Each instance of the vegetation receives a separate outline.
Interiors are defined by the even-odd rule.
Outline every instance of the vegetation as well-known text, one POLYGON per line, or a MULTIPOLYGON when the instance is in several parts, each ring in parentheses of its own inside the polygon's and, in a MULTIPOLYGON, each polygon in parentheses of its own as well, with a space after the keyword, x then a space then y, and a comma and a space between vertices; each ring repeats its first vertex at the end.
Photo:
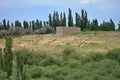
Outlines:
MULTIPOLYGON (((0 39, 0 80, 120 80, 120 34, 119 32, 115 32, 115 25, 112 19, 108 22, 103 21, 99 26, 98 21, 96 18, 91 21, 88 18, 87 12, 83 8, 81 11, 81 16, 80 14, 76 12, 75 15, 75 23, 74 23, 72 15, 72 11, 69 7, 68 20, 66 20, 66 12, 62 13, 62 11, 59 15, 58 11, 54 11, 53 14, 49 14, 49 20, 43 22, 37 19, 27 22, 29 21, 24 20, 22 25, 19 20, 16 20, 13 24, 12 22, 10 26, 9 20, 3 19, 3 20, 0 24, 0 37, 5 37, 5 42, 4 39, 0 39), (71 27, 75 26, 80 27, 83 32, 76 33, 72 35, 68 36, 59 37, 54 35, 55 34, 45 35, 25 35, 23 34, 45 34, 54 33, 56 29, 57 26, 67 26, 71 27), (24 36, 20 37, 15 37, 15 39, 7 35, 24 35, 24 36), (110 32, 104 32, 106 31, 112 31, 110 32)), ((118 30, 120 30, 120 21, 118 24, 118 30)))
MULTIPOLYGON (((74 19, 72 15, 72 11, 69 7, 68 12, 68 18, 67 16, 66 18, 66 14, 65 12, 61 13, 63 12, 59 13, 58 11, 54 11, 52 16, 52 14, 49 14, 48 19, 48 21, 42 21, 38 19, 30 21, 23 20, 25 21, 21 22, 18 20, 17 20, 14 22, 9 23, 9 20, 3 19, 2 23, 1 21, 0 24, 0 36, 12 35, 16 35, 23 34, 22 31, 20 32, 19 30, 19 34, 15 33, 14 30, 15 32, 18 27, 20 30, 22 29, 23 31, 27 31, 23 33, 25 34, 29 34, 27 33, 31 34, 29 33, 33 34, 33 32, 38 34, 38 30, 39 32, 39 33, 43 34, 44 30, 45 29, 41 29, 45 27, 50 27, 54 29, 55 32, 57 26, 65 26, 74 27, 72 26, 80 27, 82 31, 93 31, 97 30, 108 31, 115 31, 115 25, 113 20, 111 19, 108 21, 107 22, 103 20, 103 23, 100 23, 100 26, 98 21, 97 19, 93 19, 91 22, 88 18, 87 10, 86 12, 83 8, 81 11, 81 16, 79 13, 75 12, 75 24, 73 20, 74 20, 74 19), (66 20, 67 18, 69 19, 67 20, 66 20), (36 31, 37 29, 37 33, 36 31), (67 22, 68 21, 68 24, 67 22)), ((119 22, 118 24, 118 29, 116 30, 120 30, 119 27, 119 22)))
MULTIPOLYGON (((107 51, 109 52, 86 52, 86 53, 78 51, 74 48, 69 46, 70 47, 64 47, 64 48, 61 54, 53 54, 49 52, 49 53, 45 51, 31 51, 27 49, 23 49, 19 50, 11 51, 12 45, 12 39, 11 37, 7 37, 6 40, 6 50, 8 50, 3 56, 2 51, 2 49, 0 49, 0 61, 1 61, 0 68, 0 79, 7 80, 47 80, 80 80, 78 79, 85 80, 89 80, 87 79, 94 80, 108 80, 110 79, 115 80, 119 80, 120 78, 120 69, 119 71, 120 65, 120 48, 118 48, 112 49, 107 51), (14 61, 13 67, 10 67, 10 64, 9 67, 9 68, 11 72, 11 75, 9 71, 9 74, 6 70, 8 70, 7 66, 5 71, 4 70, 4 64, 3 65, 2 63, 2 59, 3 59, 3 64, 4 62, 5 60, 9 60, 6 58, 9 58, 14 61), (9 51, 9 57, 8 57, 4 57, 8 51, 9 51), (12 56, 12 55, 15 57, 11 59, 10 55, 12 56), (11 52, 14 53, 14 54, 11 54, 11 52), (3 66, 3 70, 2 68, 2 64, 3 66), (9 46, 9 50, 8 49, 9 46), (9 78, 7 77, 9 76, 9 78), (9 42, 9 45, 8 44, 9 42)), ((9 61, 7 61, 7 63, 11 62, 9 61)))
POLYGON ((12 47, 13 41, 11 37, 10 36, 5 38, 6 40, 6 42, 4 50, 4 58, 3 67, 4 65, 3 69, 6 73, 7 71, 7 78, 9 79, 12 74, 12 70, 13 62, 13 56, 12 47))

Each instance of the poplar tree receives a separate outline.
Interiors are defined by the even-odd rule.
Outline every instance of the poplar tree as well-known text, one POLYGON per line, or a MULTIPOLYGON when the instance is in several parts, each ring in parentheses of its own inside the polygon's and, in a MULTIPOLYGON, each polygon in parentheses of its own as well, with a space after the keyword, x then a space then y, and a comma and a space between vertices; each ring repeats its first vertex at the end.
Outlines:
POLYGON ((33 19, 32 24, 32 29, 34 32, 35 28, 35 23, 33 19))
POLYGON ((18 20, 16 20, 15 23, 15 27, 22 27, 21 22, 18 20))
POLYGON ((116 31, 115 30, 115 25, 112 19, 110 19, 110 30, 116 31))
POLYGON ((88 18, 87 17, 87 13, 83 8, 81 11, 81 20, 82 18, 80 25, 81 23, 81 30, 83 30, 87 28, 88 18))
POLYGON ((76 27, 80 27, 80 23, 81 19, 79 14, 76 12, 75 15, 75 20, 76 24, 75 25, 76 27))
POLYGON ((48 17, 49 17, 49 26, 53 27, 52 22, 52 17, 50 13, 48 17))
POLYGON ((64 11, 63 16, 62 25, 65 26, 66 26, 66 15, 64 11))
POLYGON ((20 54, 22 53, 18 52, 16 53, 16 57, 17 69, 17 80, 26 80, 26 69, 24 67, 24 56, 20 54))
POLYGON ((72 12, 70 8, 69 7, 68 19, 68 25, 69 27, 73 27, 73 21, 72 12))
POLYGON ((0 48, 0 69, 3 69, 3 59, 2 48, 0 48))
POLYGON ((118 26, 118 30, 120 30, 120 22, 119 20, 118 26))
POLYGON ((10 28, 9 19, 7 22, 7 28, 6 29, 8 30, 10 28))
POLYGON ((3 19, 3 29, 7 29, 6 20, 7 19, 3 19))
POLYGON ((40 29, 40 24, 38 19, 36 19, 35 28, 36 29, 40 29))
POLYGON ((23 25, 24 29, 28 29, 29 27, 29 23, 28 22, 24 20, 23 23, 23 25))
POLYGON ((12 74, 12 70, 13 62, 13 54, 12 50, 13 40, 11 36, 7 36, 5 39, 6 41, 4 51, 4 71, 7 72, 7 78, 9 79, 12 74))
POLYGON ((91 23, 91 30, 98 30, 99 29, 98 24, 98 23, 97 19, 94 19, 91 23))

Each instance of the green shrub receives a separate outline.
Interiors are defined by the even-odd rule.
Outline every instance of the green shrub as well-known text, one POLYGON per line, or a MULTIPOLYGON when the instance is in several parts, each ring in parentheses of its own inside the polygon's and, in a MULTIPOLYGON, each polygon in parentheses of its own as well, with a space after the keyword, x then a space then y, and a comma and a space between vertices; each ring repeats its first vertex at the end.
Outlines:
POLYGON ((114 48, 116 49, 109 50, 107 54, 106 53, 106 57, 108 57, 108 58, 116 60, 120 63, 120 48, 114 48))
POLYGON ((68 55, 71 53, 75 52, 75 49, 70 47, 66 47, 63 51, 63 54, 67 56, 68 55))
POLYGON ((89 53, 85 55, 82 57, 81 58, 82 62, 84 63, 94 61, 99 61, 103 59, 104 59, 104 55, 101 53, 96 53, 93 52, 89 53))
POLYGON ((93 61, 99 61, 103 59, 104 59, 104 55, 100 53, 91 53, 90 56, 93 61))
POLYGON ((15 51, 16 54, 17 52, 21 53, 22 56, 23 54, 25 61, 24 59, 24 64, 26 64, 30 66, 35 65, 37 66, 42 65, 42 61, 46 58, 47 54, 48 53, 43 52, 39 53, 40 52, 35 52, 27 50, 28 49, 21 49, 23 50, 15 51))
POLYGON ((42 67, 33 67, 30 71, 31 77, 34 78, 40 78, 42 76, 43 72, 41 68, 42 67))
POLYGON ((80 63, 80 61, 74 59, 70 59, 68 64, 70 68, 76 68, 80 63))
POLYGON ((54 57, 54 63, 59 66, 62 66, 63 60, 62 59, 58 57, 54 57))
POLYGON ((63 51, 63 55, 62 55, 64 60, 68 60, 70 58, 70 54, 74 53, 72 54, 76 53, 76 50, 74 48, 70 47, 66 47, 63 51))
POLYGON ((49 55, 42 61, 44 62, 42 62, 44 66, 55 64, 55 62, 53 56, 49 55))
POLYGON ((0 80, 8 80, 7 77, 7 73, 0 70, 0 80))
POLYGON ((3 59, 2 48, 0 48, 0 69, 3 69, 3 59))

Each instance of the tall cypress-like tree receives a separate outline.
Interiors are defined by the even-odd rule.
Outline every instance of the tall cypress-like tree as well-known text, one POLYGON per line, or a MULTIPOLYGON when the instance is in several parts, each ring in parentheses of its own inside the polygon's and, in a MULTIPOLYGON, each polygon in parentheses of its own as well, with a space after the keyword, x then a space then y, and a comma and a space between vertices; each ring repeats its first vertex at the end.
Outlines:
POLYGON ((15 23, 15 27, 22 27, 21 22, 18 20, 16 20, 15 23))
POLYGON ((7 29, 6 19, 3 19, 3 29, 7 29))
POLYGON ((32 29, 34 32, 35 28, 35 21, 33 19, 32 24, 32 29))
POLYGON ((68 25, 69 27, 73 27, 73 21, 72 12, 70 8, 69 7, 68 19, 68 25))
POLYGON ((38 18, 37 20, 36 18, 35 29, 40 29, 40 26, 38 18))
POLYGON ((14 26, 13 22, 11 22, 11 23, 11 27, 13 30, 14 26))
POLYGON ((32 22, 30 20, 29 25, 29 29, 32 30, 32 22))
POLYGON ((81 19, 79 14, 77 12, 75 13, 75 17, 76 25, 74 26, 79 27, 80 27, 80 23, 81 19))
POLYGON ((58 11, 55 13, 56 17, 56 27, 60 25, 60 23, 58 11))
POLYGON ((53 27, 52 22, 52 17, 50 13, 48 17, 49 17, 49 26, 53 27))
POLYGON ((118 30, 120 30, 120 22, 119 20, 118 26, 118 30))
POLYGON ((87 13, 83 8, 81 11, 81 20, 82 18, 81 23, 81 30, 83 30, 87 28, 88 18, 87 17, 87 13))
POLYGON ((22 53, 18 52, 16 53, 16 57, 17 69, 17 80, 26 80, 26 74, 24 66, 24 56, 20 54, 22 53), (24 74, 24 72, 25 72, 25 73, 24 74))
POLYGON ((98 23, 97 19, 94 19, 91 23, 91 30, 98 30, 99 29, 98 24, 98 23))
POLYGON ((0 48, 0 69, 3 70, 3 59, 2 48, 0 48))
POLYGON ((29 27, 29 23, 28 22, 24 20, 23 23, 23 25, 24 29, 28 29, 29 27))
POLYGON ((8 36, 5 38, 6 40, 4 51, 4 71, 7 72, 7 78, 9 79, 12 74, 12 70, 13 62, 13 54, 12 50, 13 40, 11 36, 8 36))
POLYGON ((43 27, 42 22, 41 20, 39 23, 39 28, 42 28, 43 27))
POLYGON ((64 11, 63 16, 62 25, 65 26, 66 26, 66 15, 64 11))
POLYGON ((57 11, 54 11, 53 18, 53 27, 55 31, 56 29, 56 27, 60 25, 59 15, 57 11))
POLYGON ((10 28, 9 19, 7 22, 7 30, 10 28))
POLYGON ((116 31, 115 30, 115 25, 112 19, 110 19, 110 30, 116 31))
POLYGON ((66 16, 65 11, 64 13, 60 13, 60 26, 66 26, 66 16))
POLYGON ((0 23, 0 30, 4 29, 3 28, 2 26, 3 26, 1 21, 0 23))
POLYGON ((63 15, 61 11, 60 16, 60 26, 63 26, 63 15))

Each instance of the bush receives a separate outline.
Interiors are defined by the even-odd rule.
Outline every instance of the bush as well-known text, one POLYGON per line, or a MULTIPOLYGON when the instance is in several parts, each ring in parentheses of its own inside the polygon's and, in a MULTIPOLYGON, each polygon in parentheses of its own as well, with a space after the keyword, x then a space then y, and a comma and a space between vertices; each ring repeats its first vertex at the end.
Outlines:
POLYGON ((12 33, 8 32, 10 31, 5 30, 0 30, 0 37, 7 36, 12 33))
POLYGON ((80 61, 74 59, 70 59, 69 62, 69 64, 68 64, 70 68, 75 68, 79 65, 80 61))
POLYGON ((39 67, 33 67, 30 71, 31 77, 34 78, 40 78, 42 76, 43 72, 41 68, 39 67))
POLYGON ((96 53, 92 52, 92 53, 87 54, 82 57, 81 56, 82 60, 83 63, 94 61, 99 61, 103 59, 104 59, 104 55, 101 53, 96 53))
POLYGON ((46 58, 47 54, 48 53, 43 52, 39 53, 40 52, 36 52, 30 51, 26 49, 21 49, 23 50, 15 51, 16 54, 18 52, 22 54, 23 55, 25 60, 24 59, 24 64, 26 64, 30 66, 35 65, 37 66, 42 65, 43 60, 46 58))
POLYGON ((55 63, 53 56, 48 55, 43 61, 42 63, 44 67, 45 66, 56 64, 55 63))
POLYGON ((38 34, 47 34, 55 32, 53 31, 55 30, 51 27, 43 27, 43 28, 35 30, 35 33, 38 34))
POLYGON ((72 53, 76 52, 75 49, 70 47, 66 47, 63 51, 63 54, 67 56, 71 54, 72 53))
POLYGON ((0 37, 11 35, 19 35, 30 34, 34 34, 31 30, 18 27, 14 28, 16 29, 3 30, 0 30, 0 37))
POLYGON ((0 70, 0 80, 8 80, 7 77, 7 73, 0 70))
POLYGON ((106 57, 112 59, 117 60, 120 64, 120 48, 114 48, 116 49, 109 50, 107 54, 106 53, 106 57))
POLYGON ((13 31, 13 35, 20 35, 29 34, 33 34, 33 32, 31 30, 18 27, 16 27, 13 31))

